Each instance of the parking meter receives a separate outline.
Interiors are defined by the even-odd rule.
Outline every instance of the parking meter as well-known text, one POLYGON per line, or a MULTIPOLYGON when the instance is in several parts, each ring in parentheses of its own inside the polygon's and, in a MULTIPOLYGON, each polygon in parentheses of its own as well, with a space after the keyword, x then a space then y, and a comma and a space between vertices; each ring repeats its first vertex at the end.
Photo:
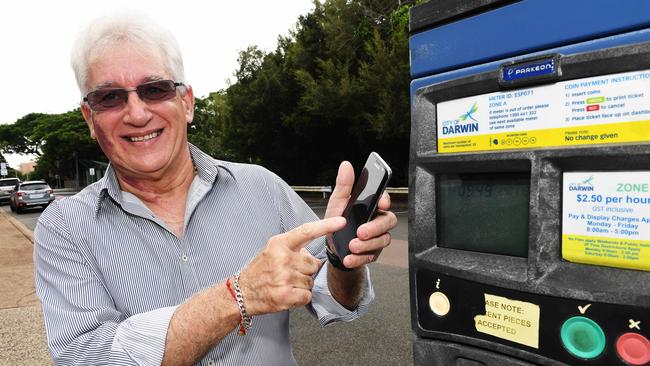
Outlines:
POLYGON ((410 14, 411 96, 411 123, 409 201, 409 269, 415 365, 465 366, 558 365, 650 365, 650 2, 640 1, 478 0, 461 2, 440 0, 413 7, 410 14))

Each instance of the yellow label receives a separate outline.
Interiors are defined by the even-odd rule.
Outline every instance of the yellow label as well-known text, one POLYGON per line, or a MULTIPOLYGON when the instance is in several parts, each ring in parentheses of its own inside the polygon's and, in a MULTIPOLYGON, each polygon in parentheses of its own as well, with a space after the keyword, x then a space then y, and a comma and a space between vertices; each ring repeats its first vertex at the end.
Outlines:
POLYGON ((438 140, 438 153, 444 153, 498 150, 547 147, 604 144, 636 142, 650 142, 650 121, 637 121, 605 124, 588 126, 580 126, 524 131, 445 138, 438 140))
POLYGON ((577 235, 568 235, 564 234, 562 238, 562 257, 566 260, 577 263, 590 264, 614 267, 650 271, 650 241, 646 240, 635 240, 604 237, 597 237, 577 235))
POLYGON ((538 305, 526 302, 514 300, 485 293, 485 315, 478 315, 474 317, 476 330, 480 332, 538 349, 539 347, 539 327, 540 309, 538 305))

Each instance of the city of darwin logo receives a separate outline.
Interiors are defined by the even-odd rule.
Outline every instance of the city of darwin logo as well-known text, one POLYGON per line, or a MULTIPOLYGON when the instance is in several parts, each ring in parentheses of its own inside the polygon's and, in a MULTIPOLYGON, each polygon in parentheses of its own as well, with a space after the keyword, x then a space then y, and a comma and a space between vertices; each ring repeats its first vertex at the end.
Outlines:
POLYGON ((588 178, 582 181, 574 183, 570 183, 568 189, 569 187, 569 191, 594 191, 593 183, 592 182, 594 178, 593 175, 588 178))
POLYGON ((479 121, 475 119, 473 115, 478 111, 478 106, 477 102, 474 102, 468 111, 460 116, 455 120, 443 121, 442 135, 450 135, 462 133, 475 132, 479 130, 479 121))

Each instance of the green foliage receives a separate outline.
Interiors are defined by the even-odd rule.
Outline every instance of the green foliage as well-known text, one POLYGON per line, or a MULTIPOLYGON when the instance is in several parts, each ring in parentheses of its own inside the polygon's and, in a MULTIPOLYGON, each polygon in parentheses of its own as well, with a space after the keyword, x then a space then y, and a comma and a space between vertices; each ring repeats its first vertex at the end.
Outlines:
POLYGON ((226 160, 233 159, 234 154, 224 147, 224 132, 228 122, 230 114, 225 93, 221 91, 212 93, 207 97, 203 99, 197 98, 195 104, 194 118, 192 124, 189 125, 188 134, 189 141, 200 148, 205 152, 210 155, 217 158, 226 160))
POLYGON ((76 178, 76 164, 79 159, 86 160, 106 160, 97 143, 90 137, 87 126, 80 111, 76 109, 62 114, 29 114, 19 119, 13 124, 0 126, 0 146, 4 152, 24 154, 34 154, 38 156, 35 171, 30 178, 53 180, 56 175, 60 176, 62 180, 76 178))
POLYGON ((265 53, 251 46, 239 54, 240 69, 234 74, 238 80, 225 91, 231 113, 224 135, 224 142, 239 160, 255 162, 265 165, 293 184, 318 184, 333 183, 339 162, 345 159, 352 161, 357 168, 361 165, 370 151, 378 151, 395 169, 393 185, 407 185, 409 119, 408 6, 398 7, 394 0, 328 0, 323 3, 315 2, 315 10, 300 18, 289 38, 280 37, 276 51, 265 53))
POLYGON ((40 153, 39 148, 40 142, 31 140, 32 133, 37 127, 40 119, 47 115, 39 113, 31 113, 19 119, 14 124, 6 125, 0 125, 0 149, 7 153, 26 154, 32 154, 39 155, 40 153))
POLYGON ((250 162, 261 163, 273 170, 281 173, 292 162, 286 160, 287 156, 296 152, 292 145, 296 138, 295 132, 283 123, 284 116, 296 102, 297 95, 296 91, 297 87, 293 75, 284 68, 285 58, 285 50, 281 49, 282 44, 275 53, 263 54, 256 48, 250 48, 241 52, 240 59, 255 60, 256 68, 249 73, 250 77, 244 78, 239 78, 237 82, 229 87, 226 92, 227 101, 231 112, 228 122, 224 129, 224 141, 227 149, 234 152, 236 160, 250 162))

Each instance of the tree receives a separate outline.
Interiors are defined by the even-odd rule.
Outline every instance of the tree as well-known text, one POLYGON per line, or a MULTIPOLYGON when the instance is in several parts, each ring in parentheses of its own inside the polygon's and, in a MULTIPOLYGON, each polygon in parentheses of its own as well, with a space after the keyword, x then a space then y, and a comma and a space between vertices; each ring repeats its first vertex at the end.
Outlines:
POLYGON ((322 3, 316 2, 314 11, 299 18, 296 28, 288 37, 280 37, 275 52, 265 53, 252 46, 240 53, 236 82, 225 91, 231 113, 224 138, 237 159, 260 163, 277 172, 292 184, 320 184, 333 182, 339 161, 346 159, 358 167, 362 165, 370 151, 378 151, 393 167, 395 172, 393 184, 407 184, 409 117, 408 6, 397 7, 393 0, 329 0, 322 3))
POLYGON ((297 172, 292 167, 292 162, 297 155, 293 145, 296 141, 296 135, 293 129, 283 123, 284 116, 291 110, 296 98, 294 77, 283 69, 285 51, 281 48, 287 44, 281 43, 275 52, 266 54, 253 47, 241 52, 239 57, 240 71, 246 69, 246 73, 236 72, 237 81, 226 90, 227 101, 231 115, 225 127, 225 143, 228 149, 235 152, 235 158, 242 161, 260 163, 282 175, 291 178, 297 172))
POLYGON ((107 161, 96 142, 90 137, 87 126, 78 108, 74 110, 60 114, 29 114, 17 120, 14 124, 0 126, 0 145, 5 152, 24 154, 30 153, 37 155, 37 163, 33 177, 42 179, 53 180, 56 175, 65 178, 71 179, 75 178, 79 160, 92 160, 107 161))
POLYGON ((11 124, 0 125, 0 147, 4 152, 20 154, 31 154, 40 155, 39 144, 40 146, 40 141, 33 141, 30 137, 38 124, 39 119, 47 115, 39 113, 30 113, 17 120, 15 123, 11 124))
POLYGON ((226 125, 229 118, 229 108, 224 90, 212 93, 204 99, 196 98, 195 105, 194 118, 188 129, 188 137, 189 141, 211 156, 226 160, 233 159, 234 153, 225 147, 224 137, 226 125))

